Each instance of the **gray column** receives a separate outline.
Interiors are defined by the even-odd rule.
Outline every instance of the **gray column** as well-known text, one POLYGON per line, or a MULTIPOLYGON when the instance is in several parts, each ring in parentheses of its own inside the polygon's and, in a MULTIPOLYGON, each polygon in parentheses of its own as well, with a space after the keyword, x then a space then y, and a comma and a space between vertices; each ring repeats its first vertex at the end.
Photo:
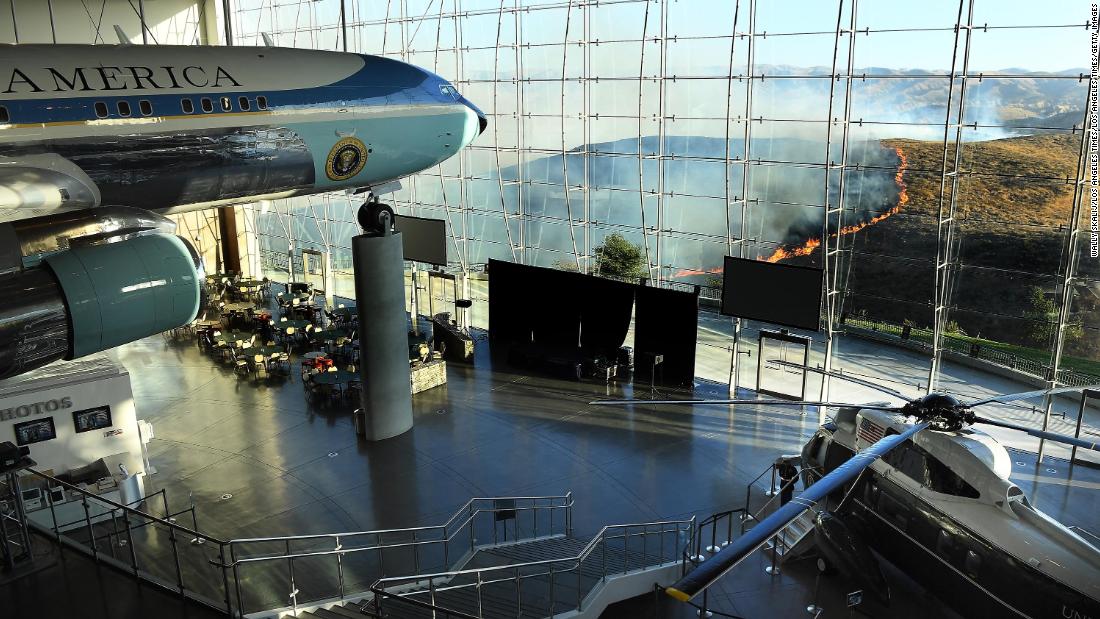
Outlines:
POLYGON ((359 371, 362 385, 361 408, 365 416, 365 438, 375 441, 397 436, 413 426, 411 399, 409 353, 404 293, 402 242, 400 232, 385 236, 358 235, 352 239, 356 301, 359 323, 360 360, 359 371))

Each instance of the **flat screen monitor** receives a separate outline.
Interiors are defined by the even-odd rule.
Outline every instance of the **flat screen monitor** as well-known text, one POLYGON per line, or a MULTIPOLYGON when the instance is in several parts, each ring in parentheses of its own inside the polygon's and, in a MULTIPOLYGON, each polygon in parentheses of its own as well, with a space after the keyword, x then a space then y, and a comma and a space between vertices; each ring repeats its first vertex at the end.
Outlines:
POLYGON ((56 431, 52 417, 15 424, 13 427, 16 437, 17 444, 21 446, 49 440, 56 438, 56 431))
POLYGON ((110 406, 105 405, 98 407, 74 412, 73 416, 75 431, 79 433, 111 427, 112 423, 111 411, 110 406))
POLYGON ((447 265, 446 225, 444 220, 422 218, 407 216, 395 215, 395 229, 402 234, 403 248, 403 258, 407 260, 437 265, 447 265))
POLYGON ((756 260, 725 257, 724 268, 721 314, 802 329, 816 331, 819 327, 823 274, 822 269, 766 262, 756 260))

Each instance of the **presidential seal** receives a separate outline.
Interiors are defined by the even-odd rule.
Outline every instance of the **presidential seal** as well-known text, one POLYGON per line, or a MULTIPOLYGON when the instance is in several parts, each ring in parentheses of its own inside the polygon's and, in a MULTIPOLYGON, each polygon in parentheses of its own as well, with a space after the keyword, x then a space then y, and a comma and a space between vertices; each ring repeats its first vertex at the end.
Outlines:
POLYGON ((367 158, 367 148, 360 140, 354 137, 347 137, 338 141, 331 149, 326 162, 326 173, 329 179, 335 181, 344 181, 358 174, 364 168, 367 158))

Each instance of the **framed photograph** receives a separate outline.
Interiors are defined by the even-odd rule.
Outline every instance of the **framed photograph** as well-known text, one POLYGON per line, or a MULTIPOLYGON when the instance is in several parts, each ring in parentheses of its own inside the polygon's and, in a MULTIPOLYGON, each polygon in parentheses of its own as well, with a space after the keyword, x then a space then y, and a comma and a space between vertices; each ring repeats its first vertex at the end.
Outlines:
POLYGON ((16 424, 13 427, 16 437, 17 444, 21 446, 49 440, 56 438, 56 430, 52 416, 47 418, 39 419, 16 424))
POLYGON ((105 405, 100 407, 73 412, 73 419, 76 433, 81 433, 110 427, 112 422, 110 406, 105 405))

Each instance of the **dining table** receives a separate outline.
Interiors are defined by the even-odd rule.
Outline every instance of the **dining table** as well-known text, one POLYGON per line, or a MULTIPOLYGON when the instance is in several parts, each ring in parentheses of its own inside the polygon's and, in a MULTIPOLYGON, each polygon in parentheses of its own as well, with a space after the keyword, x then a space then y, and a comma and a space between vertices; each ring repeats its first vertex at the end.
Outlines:
POLYGON ((360 377, 358 373, 343 370, 320 372, 311 376, 311 380, 316 384, 340 386, 359 381, 360 377))

